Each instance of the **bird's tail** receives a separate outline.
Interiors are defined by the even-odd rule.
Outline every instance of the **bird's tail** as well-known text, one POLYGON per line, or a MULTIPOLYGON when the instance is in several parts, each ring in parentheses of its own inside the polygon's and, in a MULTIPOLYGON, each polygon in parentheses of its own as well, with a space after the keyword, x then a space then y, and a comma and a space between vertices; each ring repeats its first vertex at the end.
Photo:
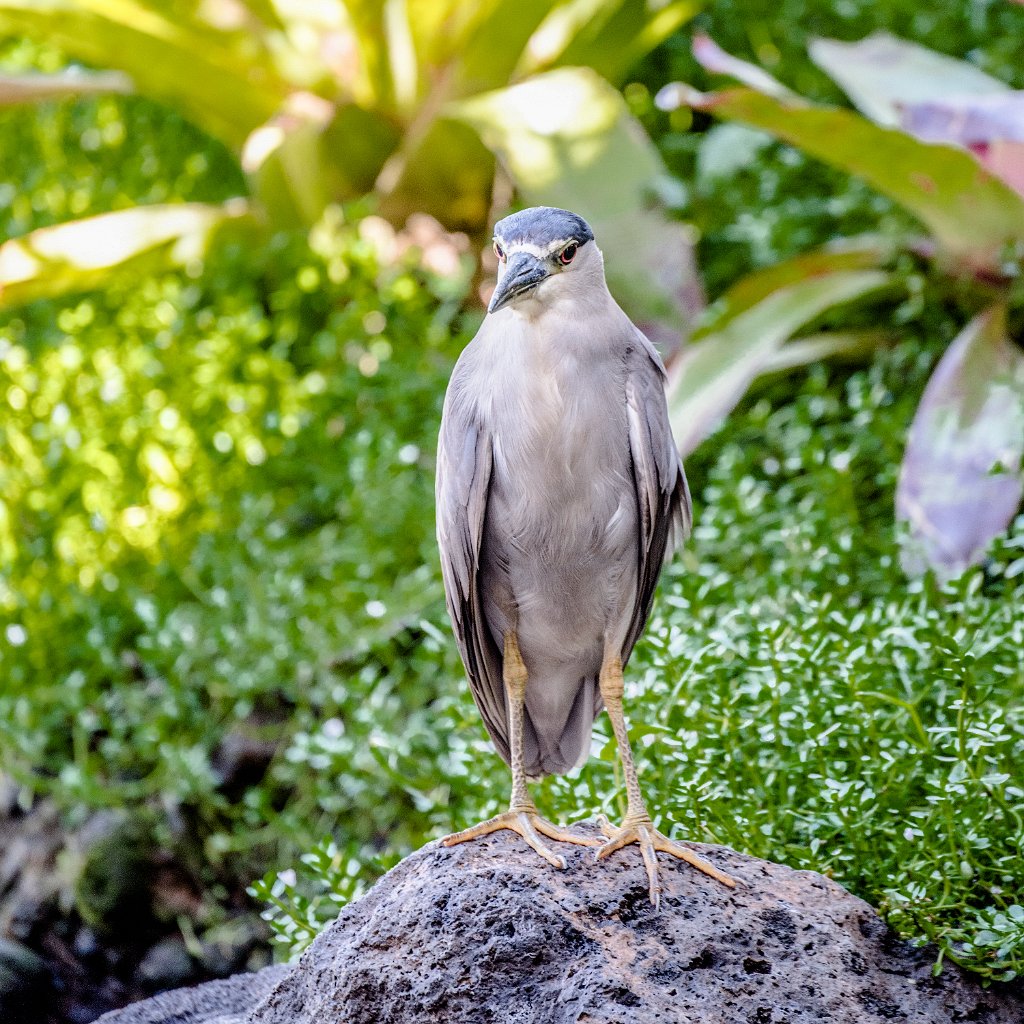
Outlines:
POLYGON ((529 680, 524 722, 524 759, 528 778, 535 780, 550 774, 566 774, 585 762, 589 754, 590 742, 594 720, 602 707, 597 676, 581 679, 572 686, 576 697, 565 711, 546 703, 530 700, 529 689, 531 685, 538 690, 548 681, 529 680))

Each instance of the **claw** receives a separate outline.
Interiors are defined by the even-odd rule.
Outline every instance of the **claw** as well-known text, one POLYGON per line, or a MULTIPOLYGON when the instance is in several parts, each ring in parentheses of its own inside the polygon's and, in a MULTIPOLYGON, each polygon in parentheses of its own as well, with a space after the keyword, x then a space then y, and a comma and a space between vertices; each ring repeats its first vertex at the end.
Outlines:
POLYGON ((442 840, 442 845, 447 847, 478 838, 496 831, 507 829, 519 834, 532 849, 556 868, 565 870, 566 864, 564 857, 553 852, 540 836, 557 841, 595 847, 601 843, 598 839, 574 834, 549 822, 538 814, 534 808, 519 808, 510 810, 462 831, 449 835, 442 840))
POLYGON ((736 887, 735 880, 719 870, 686 847, 669 839, 656 830, 649 819, 632 821, 628 819, 619 829, 607 827, 607 819, 601 820, 601 829, 609 839, 596 851, 595 862, 603 859, 627 845, 637 843, 640 847, 648 875, 650 900, 657 910, 660 906, 662 888, 658 870, 656 852, 667 853, 684 861, 730 888, 736 887))

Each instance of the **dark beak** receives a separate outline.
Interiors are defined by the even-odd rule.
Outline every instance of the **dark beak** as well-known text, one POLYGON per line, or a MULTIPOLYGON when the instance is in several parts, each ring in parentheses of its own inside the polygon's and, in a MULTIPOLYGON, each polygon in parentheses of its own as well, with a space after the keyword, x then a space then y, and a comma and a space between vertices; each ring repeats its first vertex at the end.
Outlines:
POLYGON ((510 256, 505 272, 491 298, 487 312, 493 314, 514 300, 533 290, 543 280, 548 276, 548 271, 543 262, 533 255, 523 252, 517 252, 510 256))

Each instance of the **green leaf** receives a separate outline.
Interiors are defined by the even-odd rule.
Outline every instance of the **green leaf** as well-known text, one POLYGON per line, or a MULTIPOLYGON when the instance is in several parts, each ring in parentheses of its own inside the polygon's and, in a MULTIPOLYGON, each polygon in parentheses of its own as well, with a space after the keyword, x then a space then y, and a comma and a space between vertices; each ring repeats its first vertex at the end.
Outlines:
POLYGON ((490 0, 490 2, 472 5, 481 13, 455 54, 455 74, 451 95, 458 98, 467 97, 501 86, 507 83, 530 38, 551 8, 551 0, 490 0))
POLYGON ((932 567, 941 577, 954 577, 981 560, 991 540, 1008 528, 1022 497, 1021 461, 1024 450, 1024 354, 1007 336, 1005 306, 995 305, 973 319, 948 348, 932 374, 910 428, 896 495, 897 516, 909 525, 909 538, 902 554, 904 570, 915 576, 932 567))
POLYGON ((390 158, 378 178, 376 187, 380 212, 394 224, 403 224, 413 213, 428 213, 450 230, 479 231, 488 219, 495 168, 494 157, 474 130, 463 122, 442 117, 431 123, 422 139, 406 136, 403 147, 390 158))
POLYGON ((749 274, 733 285, 707 309, 693 334, 694 341, 722 329, 729 321, 781 288, 802 281, 831 275, 839 271, 879 268, 892 257, 895 247, 893 242, 880 236, 862 236, 852 239, 842 240, 749 274))
POLYGON ((221 206, 186 204, 137 207, 39 229, 0 245, 0 309, 96 287, 107 280, 112 269, 128 268, 148 271, 185 264, 202 257, 217 236, 229 228, 243 228, 251 222, 248 205, 240 199, 221 206))
POLYGON ((898 337, 894 331, 882 329, 859 330, 823 332, 794 339, 777 351, 764 365, 762 373, 766 374, 784 371, 829 359, 836 359, 849 362, 866 361, 881 347, 893 344, 898 337))
POLYGON ((642 0, 571 0, 567 3, 557 4, 530 40, 518 69, 520 75, 534 74, 553 67, 574 65, 590 67, 612 82, 620 83, 636 62, 684 25, 700 10, 701 4, 695 0, 674 0, 658 5, 642 0))
POLYGON ((811 277, 774 290, 771 294, 724 322, 721 328, 687 349, 672 369, 669 387, 669 405, 675 439, 683 456, 693 451, 736 404, 756 377, 764 371, 781 346, 800 328, 834 306, 860 297, 891 284, 891 276, 881 271, 859 270, 840 270, 824 276, 811 277))
POLYGON ((685 226, 670 221, 652 197, 659 178, 665 171, 655 147, 629 113, 621 94, 593 72, 583 68, 565 68, 545 73, 513 86, 449 106, 449 112, 472 126, 498 156, 527 204, 559 206, 576 210, 591 223, 604 253, 610 287, 627 312, 661 343, 678 337, 687 314, 696 309, 698 288, 692 264, 689 234, 685 226))
POLYGON ((250 178, 251 188, 273 225, 284 227, 315 224, 329 203, 354 198, 371 190, 383 164, 401 140, 397 129, 386 118, 350 103, 338 108, 320 97, 304 92, 293 92, 281 113, 251 134, 242 150, 242 166, 250 178))
POLYGON ((98 73, 85 73, 75 69, 52 74, 0 75, 0 106, 105 93, 130 93, 132 89, 131 79, 127 76, 116 72, 98 73))
POLYGON ((858 175, 916 215, 936 237, 947 255, 971 270, 988 271, 998 268, 1004 246, 1024 240, 1024 199, 978 163, 970 153, 944 145, 924 143, 900 131, 875 125, 852 111, 807 103, 797 98, 782 98, 742 87, 706 95, 678 82, 659 92, 658 105, 669 109, 684 104, 725 119, 735 120, 766 131, 843 170, 858 175))

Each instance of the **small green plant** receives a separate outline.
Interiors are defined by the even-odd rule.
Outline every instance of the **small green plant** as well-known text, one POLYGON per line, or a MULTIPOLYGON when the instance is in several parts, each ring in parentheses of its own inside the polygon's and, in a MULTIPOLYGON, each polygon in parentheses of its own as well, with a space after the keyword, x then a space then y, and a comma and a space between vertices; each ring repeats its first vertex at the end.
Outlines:
MULTIPOLYGON (((1008 940, 992 946, 989 922, 1021 902, 1023 773, 1018 752, 1024 739, 1024 679, 1018 654, 1024 638, 1019 614, 1024 518, 992 552, 986 566, 942 587, 931 581, 906 584, 899 566, 898 532, 890 513, 902 435, 914 410, 914 384, 925 380, 934 356, 907 342, 852 374, 815 367, 792 394, 790 382, 776 380, 750 395, 720 433, 688 460, 697 509, 695 536, 669 570, 650 626, 628 669, 627 711, 653 813, 680 836, 722 842, 751 854, 826 873, 881 908, 904 936, 923 941, 995 979, 1022 971, 1022 949, 1008 940)), ((467 708, 464 693, 450 704, 434 704, 428 722, 447 749, 444 781, 398 750, 387 759, 394 778, 416 794, 422 828, 430 836, 497 809, 503 793, 501 767, 467 708)), ((545 811, 566 822, 598 811, 621 816, 622 791, 609 730, 602 716, 597 723, 593 756, 577 777, 546 780, 536 794, 545 811)), ((270 911, 286 953, 314 937, 316 927, 297 930, 295 917, 308 922, 308 901, 295 908, 270 911)), ((309 864, 295 866, 298 891, 320 893, 332 885, 328 872, 309 864)), ((451 650, 441 610, 422 642, 451 650)), ((322 899, 311 914, 322 925, 337 909, 322 899)))

